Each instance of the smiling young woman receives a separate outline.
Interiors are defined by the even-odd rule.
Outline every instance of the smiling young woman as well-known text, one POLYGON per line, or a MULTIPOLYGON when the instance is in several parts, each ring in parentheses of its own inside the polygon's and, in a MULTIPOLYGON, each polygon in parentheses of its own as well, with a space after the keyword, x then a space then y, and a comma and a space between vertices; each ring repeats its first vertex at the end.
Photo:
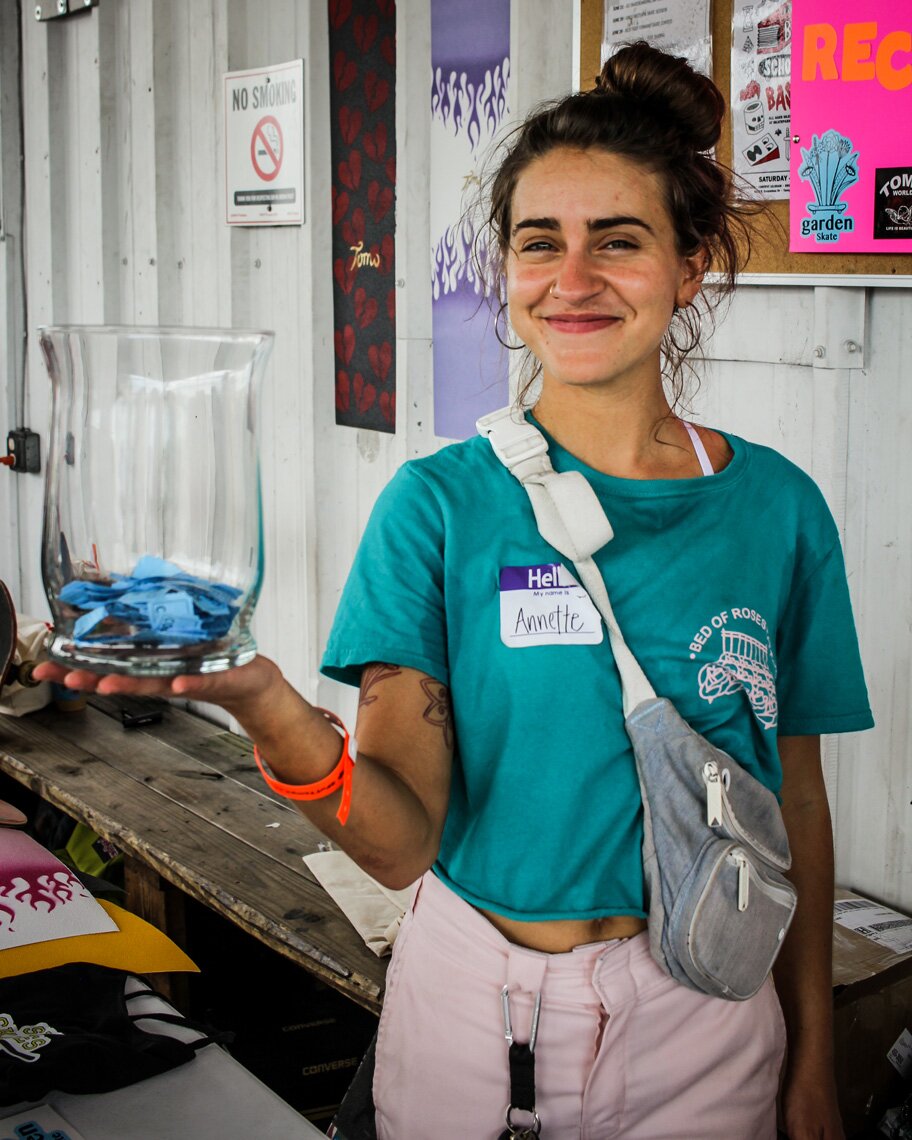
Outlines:
MULTIPOLYGON (((868 728, 871 723, 837 530, 817 487, 781 455, 723 432, 694 427, 677 416, 683 370, 699 342, 707 271, 733 287, 751 208, 736 201, 730 176, 708 153, 718 140, 725 103, 717 89, 684 61, 635 43, 606 62, 596 92, 571 95, 531 116, 514 135, 491 183, 490 248, 495 303, 502 303, 542 385, 520 392, 525 417, 545 435, 553 468, 583 474, 613 525, 614 539, 594 555, 626 640, 654 687, 709 741, 733 755, 782 801, 800 903, 772 979, 746 1002, 721 1000, 677 983, 650 953, 643 869, 643 805, 609 640, 578 635, 572 622, 549 628, 536 586, 569 573, 537 527, 525 492, 480 436, 404 465, 377 501, 342 596, 321 669, 329 676, 360 687, 357 764, 344 761, 350 739, 290 687, 274 664, 262 658, 229 674, 161 682, 71 674, 65 684, 108 692, 152 692, 218 702, 242 722, 280 785, 324 832, 377 880, 394 889, 417 883, 394 948, 377 1042, 373 1091, 379 1140, 543 1135, 550 1140, 772 1140, 788 1025, 781 1117, 791 1140, 842 1138, 830 1064, 832 844, 817 734, 868 728), (541 617, 545 637, 523 638, 509 617, 518 578, 528 584, 522 604, 541 617)), ((62 681, 63 670, 45 665, 41 676, 62 681)))

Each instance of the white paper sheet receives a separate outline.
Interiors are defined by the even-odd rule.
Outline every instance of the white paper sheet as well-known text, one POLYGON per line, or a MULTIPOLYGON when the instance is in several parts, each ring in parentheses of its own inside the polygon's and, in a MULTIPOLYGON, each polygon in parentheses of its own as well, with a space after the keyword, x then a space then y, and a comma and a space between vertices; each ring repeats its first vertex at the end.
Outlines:
POLYGON ((341 850, 330 850, 303 856, 303 860, 355 928, 368 948, 379 957, 389 953, 411 898, 413 887, 397 891, 384 887, 366 873, 341 850))
POLYGON ((711 76, 710 0, 605 0, 601 58, 602 64, 622 44, 642 39, 663 50, 686 57, 696 69, 711 76))

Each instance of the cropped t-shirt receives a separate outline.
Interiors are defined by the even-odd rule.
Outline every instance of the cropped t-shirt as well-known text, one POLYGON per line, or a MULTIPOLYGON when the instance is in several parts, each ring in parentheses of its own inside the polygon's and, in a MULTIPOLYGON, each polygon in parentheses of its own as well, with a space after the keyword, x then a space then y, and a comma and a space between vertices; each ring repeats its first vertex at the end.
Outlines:
MULTIPOLYGON (((641 857, 642 807, 633 755, 624 727, 620 683, 604 627, 573 578, 574 568, 539 536, 526 492, 496 458, 487 440, 477 437, 402 466, 377 500, 343 593, 321 668, 327 676, 357 686, 363 665, 377 660, 420 670, 446 684, 451 691, 456 740, 449 809, 434 872, 472 905, 521 920, 582 919, 621 914, 645 916, 641 857)), ((872 726, 837 528, 818 488, 806 474, 775 451, 726 435, 734 458, 711 478, 630 481, 589 469, 549 437, 549 454, 556 471, 580 470, 594 487, 614 529, 614 538, 596 554, 619 626, 658 695, 668 697, 693 727, 778 793, 782 779, 776 737, 861 730, 872 726)))

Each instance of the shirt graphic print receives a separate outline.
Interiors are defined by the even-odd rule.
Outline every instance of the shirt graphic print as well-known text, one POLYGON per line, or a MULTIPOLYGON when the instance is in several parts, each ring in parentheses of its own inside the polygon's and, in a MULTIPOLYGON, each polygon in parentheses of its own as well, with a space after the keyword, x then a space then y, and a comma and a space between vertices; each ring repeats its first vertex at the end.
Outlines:
POLYGON ((776 689, 776 664, 765 617, 755 610, 734 607, 716 614, 698 631, 690 645, 690 656, 693 661, 706 650, 719 654, 703 664, 698 673, 699 696, 708 703, 745 690, 756 719, 767 731, 778 725, 778 703, 776 689))

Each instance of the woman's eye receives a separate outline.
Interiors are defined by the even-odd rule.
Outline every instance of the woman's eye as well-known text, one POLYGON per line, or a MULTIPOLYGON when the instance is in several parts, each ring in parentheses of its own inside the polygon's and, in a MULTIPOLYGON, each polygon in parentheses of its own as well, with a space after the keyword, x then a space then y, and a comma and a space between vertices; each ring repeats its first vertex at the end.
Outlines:
POLYGON ((639 247, 634 242, 628 239, 619 237, 610 239, 603 244, 602 248, 610 250, 633 250, 639 247))
POLYGON ((554 243, 546 239, 535 239, 524 244, 519 252, 526 253, 548 252, 554 249, 554 243))

